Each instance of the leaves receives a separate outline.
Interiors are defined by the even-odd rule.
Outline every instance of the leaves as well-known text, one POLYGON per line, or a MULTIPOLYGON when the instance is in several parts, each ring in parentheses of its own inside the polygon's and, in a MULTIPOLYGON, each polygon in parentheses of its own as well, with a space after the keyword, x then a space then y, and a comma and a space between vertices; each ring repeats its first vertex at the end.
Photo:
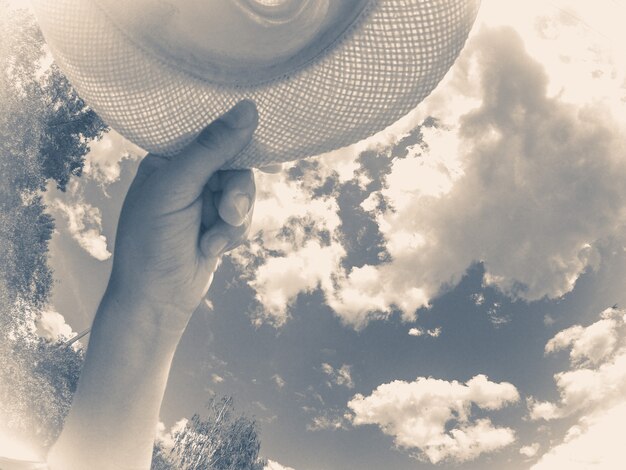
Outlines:
POLYGON ((260 443, 258 435, 256 422, 252 419, 242 416, 235 416, 232 396, 219 399, 211 398, 206 407, 208 414, 203 418, 197 413, 188 421, 186 426, 174 436, 175 440, 174 447, 168 451, 160 443, 156 444, 155 449, 152 470, 171 469, 194 470, 198 469, 215 470, 262 470, 266 462, 259 459, 260 443))
POLYGON ((12 8, 5 0, 0 0, 0 172, 0 322, 0 422, 12 432, 25 437, 44 449, 55 440, 70 405, 83 359, 83 352, 38 338, 34 326, 40 311, 49 301, 53 280, 52 272, 48 264, 48 245, 54 229, 54 220, 46 211, 43 195, 48 179, 55 180, 59 188, 64 189, 71 176, 80 174, 89 142, 99 138, 107 129, 92 110, 87 107, 55 66, 45 67, 47 59, 43 37, 32 15, 26 10, 12 8))

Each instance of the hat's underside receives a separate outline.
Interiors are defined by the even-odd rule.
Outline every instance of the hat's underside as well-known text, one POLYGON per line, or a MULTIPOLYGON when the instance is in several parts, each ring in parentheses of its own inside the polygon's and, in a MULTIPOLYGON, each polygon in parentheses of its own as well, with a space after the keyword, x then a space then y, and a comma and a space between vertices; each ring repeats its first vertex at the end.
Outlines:
POLYGON ((255 86, 219 84, 200 79, 160 58, 150 50, 139 46, 100 9, 88 0, 34 0, 37 14, 56 61, 88 104, 93 107, 110 126, 144 149, 157 154, 175 154, 191 141, 206 125, 242 98, 249 98, 256 102, 260 116, 260 122, 252 143, 232 163, 231 168, 257 167, 317 155, 354 143, 387 127, 409 112, 434 89, 458 56, 474 21, 479 2, 475 0, 388 0, 372 1, 343 36, 333 44, 333 48, 297 70, 255 86))

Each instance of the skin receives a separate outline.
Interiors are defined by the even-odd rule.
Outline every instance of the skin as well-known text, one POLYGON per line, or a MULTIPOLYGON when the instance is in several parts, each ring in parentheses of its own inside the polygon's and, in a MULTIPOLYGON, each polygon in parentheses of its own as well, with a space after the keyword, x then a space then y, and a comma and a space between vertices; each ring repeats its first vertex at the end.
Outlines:
POLYGON ((111 277, 95 317, 84 366, 72 406, 60 436, 48 455, 48 464, 52 470, 149 469, 159 411, 174 353, 190 317, 206 294, 222 254, 242 243, 249 229, 255 194, 254 176, 251 171, 219 171, 221 167, 240 152, 249 142, 258 123, 258 115, 253 102, 243 101, 205 129, 196 141, 178 155, 169 159, 149 154, 142 162, 127 194, 119 220, 111 277))

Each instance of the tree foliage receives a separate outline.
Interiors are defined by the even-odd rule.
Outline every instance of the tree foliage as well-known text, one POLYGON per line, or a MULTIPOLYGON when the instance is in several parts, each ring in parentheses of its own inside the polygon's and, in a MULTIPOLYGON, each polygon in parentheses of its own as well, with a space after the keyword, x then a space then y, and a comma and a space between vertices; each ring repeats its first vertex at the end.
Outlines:
POLYGON ((34 327, 40 312, 49 302, 53 278, 48 262, 48 245, 54 229, 54 221, 46 211, 43 195, 49 180, 53 180, 60 189, 64 189, 72 175, 79 175, 91 141, 99 138, 107 129, 91 109, 84 104, 56 66, 49 65, 42 35, 30 13, 10 6, 6 1, 0 0, 0 183, 0 423, 14 433, 23 436, 43 448, 52 443, 61 428, 62 421, 69 407, 82 362, 82 352, 39 338, 34 327))
POLYGON ((162 443, 156 442, 153 458, 152 470, 171 470, 175 469, 188 470, 263 470, 265 462, 259 458, 260 444, 256 422, 252 419, 242 415, 235 415, 232 397, 226 397, 219 400, 213 398, 208 402, 206 408, 208 412, 205 417, 195 414, 181 431, 177 432, 174 437, 174 446, 170 449, 165 449, 162 443))
POLYGON ((2 359, 0 366, 0 415, 4 421, 1 425, 43 451, 53 443, 61 432, 64 418, 69 410, 72 396, 75 391, 83 361, 83 350, 64 346, 62 342, 51 342, 45 339, 32 336, 27 342, 23 338, 10 340, 0 346, 0 355, 2 359))
POLYGON ((41 192, 45 190, 47 181, 54 180, 59 188, 64 190, 72 175, 80 175, 90 142, 101 137, 107 128, 94 112, 82 101, 66 79, 55 65, 46 66, 47 57, 43 37, 32 16, 27 11, 11 8, 5 1, 0 0, 0 105, 0 171, 2 175, 0 186, 0 256, 2 284, 14 299, 20 298, 40 307, 47 301, 51 287, 52 275, 47 262, 48 243, 53 231, 53 219, 46 213, 41 192))

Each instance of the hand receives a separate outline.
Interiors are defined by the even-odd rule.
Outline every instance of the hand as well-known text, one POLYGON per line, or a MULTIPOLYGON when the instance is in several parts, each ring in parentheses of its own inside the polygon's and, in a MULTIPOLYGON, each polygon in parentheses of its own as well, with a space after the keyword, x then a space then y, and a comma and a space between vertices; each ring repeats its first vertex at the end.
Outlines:
POLYGON ((142 161, 124 202, 118 227, 112 273, 107 294, 118 298, 123 303, 131 305, 153 306, 153 318, 147 319, 158 326, 181 334, 193 312, 206 294, 222 254, 242 243, 249 229, 255 195, 254 177, 250 170, 219 171, 220 167, 240 153, 250 141, 258 121, 257 110, 251 101, 242 101, 203 131, 197 140, 176 156, 167 158, 150 154, 142 161))

